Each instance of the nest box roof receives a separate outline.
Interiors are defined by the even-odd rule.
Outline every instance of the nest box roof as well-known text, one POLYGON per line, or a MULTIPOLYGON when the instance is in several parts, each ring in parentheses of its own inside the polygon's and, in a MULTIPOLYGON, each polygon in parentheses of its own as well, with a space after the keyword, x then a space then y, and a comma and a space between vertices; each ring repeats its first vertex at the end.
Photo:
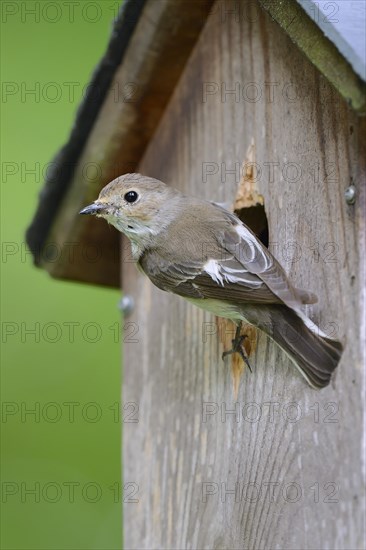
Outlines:
MULTIPOLYGON (((38 206, 26 237, 36 265, 46 269, 54 277, 116 287, 120 286, 120 241, 118 231, 94 218, 78 215, 79 209, 94 200, 103 186, 118 175, 135 171, 164 111, 193 48, 210 13, 221 0, 125 0, 113 28, 108 48, 92 77, 87 95, 80 106, 69 139, 56 156, 53 163, 53 172, 49 173, 40 194, 38 206)), ((311 3, 321 11, 323 3, 310 0, 284 0, 278 3, 271 0, 258 0, 259 4, 277 22, 293 41, 347 100, 352 108, 361 113, 365 112, 365 62, 359 40, 353 28, 362 26, 362 13, 352 14, 356 23, 352 28, 352 16, 348 17, 346 25, 323 28, 324 17, 312 17, 311 3)))

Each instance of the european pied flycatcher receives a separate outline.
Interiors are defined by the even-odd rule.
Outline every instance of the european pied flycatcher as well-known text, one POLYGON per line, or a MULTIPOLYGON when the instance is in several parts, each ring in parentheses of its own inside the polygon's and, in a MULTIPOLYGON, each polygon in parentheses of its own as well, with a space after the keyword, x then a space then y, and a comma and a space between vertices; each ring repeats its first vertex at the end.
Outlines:
MULTIPOLYGON (((243 320, 261 329, 279 345, 312 387, 321 388, 327 385, 341 357, 342 345, 322 332, 303 312, 303 305, 316 302, 316 296, 293 286, 278 262, 249 228, 232 213, 215 203, 187 196, 155 179, 136 174, 126 174, 117 178, 103 188, 97 200, 82 210, 79 214, 91 214, 104 218, 130 239, 134 256, 142 270, 158 288, 180 295, 194 304, 219 316, 233 320, 240 326, 243 320)), ((239 327, 231 352, 238 351, 247 362, 241 342, 239 327)))

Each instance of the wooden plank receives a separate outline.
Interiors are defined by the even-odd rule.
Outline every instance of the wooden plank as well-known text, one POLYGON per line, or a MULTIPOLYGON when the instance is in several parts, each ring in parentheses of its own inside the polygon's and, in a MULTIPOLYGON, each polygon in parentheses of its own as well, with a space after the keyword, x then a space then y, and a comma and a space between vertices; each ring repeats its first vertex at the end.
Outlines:
MULTIPOLYGON (((131 499, 125 493, 124 516, 125 548, 214 549, 350 549, 364 547, 364 480, 362 474, 362 435, 365 332, 361 332, 365 274, 363 265, 365 220, 365 121, 357 118, 344 101, 265 12, 250 3, 250 11, 230 15, 219 2, 213 10, 138 170, 195 195, 222 202, 233 203, 241 180, 240 167, 252 144, 255 149, 257 193, 263 196, 269 227, 271 248, 296 284, 318 293, 319 303, 308 312, 326 331, 333 327, 345 345, 345 353, 332 385, 319 392, 310 389, 276 346, 260 333, 251 360, 255 372, 240 375, 237 397, 231 365, 221 363, 222 339, 215 319, 177 297, 160 291, 138 272, 126 254, 122 266, 125 291, 135 297, 136 307, 129 321, 138 333, 125 338, 123 403, 136 403, 139 422, 124 422, 124 481, 137 491, 131 499), (343 192, 353 179, 358 192, 355 206, 346 205, 343 192)), ((235 3, 225 2, 225 9, 237 9, 235 3)))
POLYGON ((159 121, 207 17, 213 0, 201 0, 189 3, 189 11, 185 0, 148 0, 143 10, 123 60, 116 73, 107 97, 76 167, 70 187, 51 228, 45 246, 46 253, 41 254, 40 265, 56 277, 112 286, 119 286, 120 279, 119 266, 119 239, 117 231, 95 219, 76 215, 82 206, 94 200, 103 186, 120 174, 134 171, 159 121), (94 250, 94 262, 89 259, 94 250))

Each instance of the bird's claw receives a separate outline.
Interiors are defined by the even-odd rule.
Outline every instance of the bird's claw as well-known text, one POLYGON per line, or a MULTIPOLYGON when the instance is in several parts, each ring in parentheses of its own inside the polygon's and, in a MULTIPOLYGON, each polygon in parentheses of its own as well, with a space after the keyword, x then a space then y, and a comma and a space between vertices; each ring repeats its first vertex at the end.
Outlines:
POLYGON ((237 327, 235 337, 232 341, 232 350, 224 351, 222 355, 222 359, 224 360, 226 356, 230 355, 234 353, 239 353, 239 354, 252 373, 252 369, 247 356, 244 348, 242 344, 245 339, 248 335, 242 335, 240 334, 242 322, 237 327))

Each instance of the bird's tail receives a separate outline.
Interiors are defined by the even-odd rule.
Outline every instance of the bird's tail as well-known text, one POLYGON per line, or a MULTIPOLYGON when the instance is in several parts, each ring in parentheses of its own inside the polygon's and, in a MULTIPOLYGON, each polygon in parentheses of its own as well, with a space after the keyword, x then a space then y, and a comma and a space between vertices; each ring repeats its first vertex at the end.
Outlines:
POLYGON ((340 342, 327 336, 301 312, 297 312, 283 305, 267 308, 264 324, 259 318, 253 319, 254 323, 271 337, 283 350, 287 354, 304 377, 312 387, 319 389, 328 385, 332 374, 339 362, 342 354, 343 348, 340 342))

